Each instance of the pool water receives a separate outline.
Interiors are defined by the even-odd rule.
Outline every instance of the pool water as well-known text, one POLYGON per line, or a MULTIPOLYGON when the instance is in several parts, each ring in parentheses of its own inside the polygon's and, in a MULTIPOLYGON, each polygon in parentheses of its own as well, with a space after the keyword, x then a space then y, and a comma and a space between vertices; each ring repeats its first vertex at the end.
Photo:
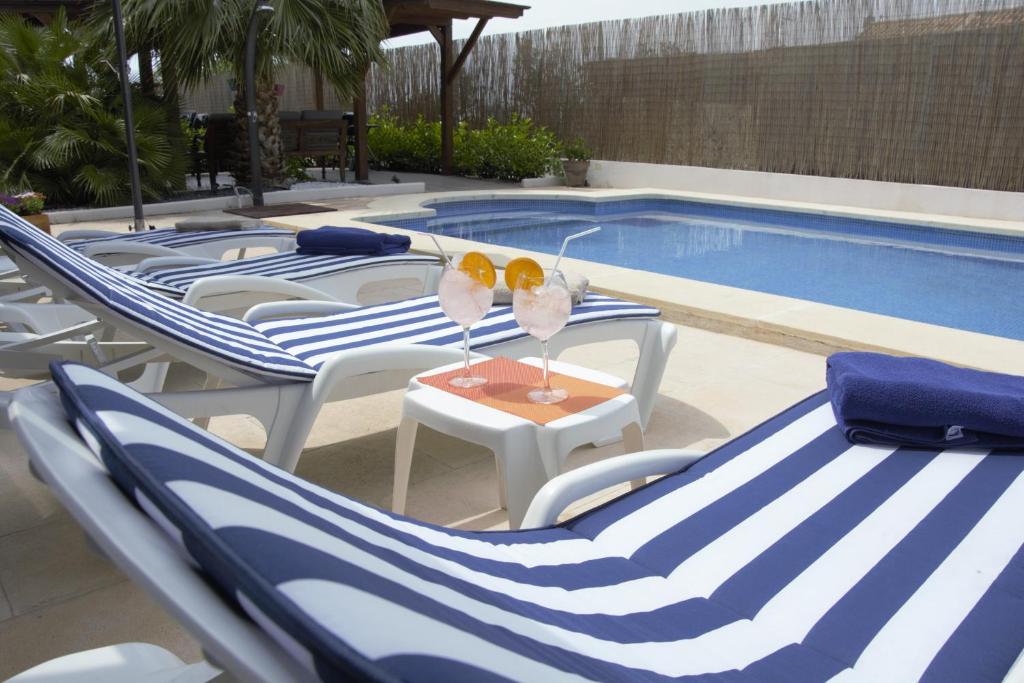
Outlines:
POLYGON ((1024 238, 831 216, 669 200, 628 200, 608 202, 522 199, 435 203, 436 218, 384 221, 389 225, 553 254, 557 252, 565 236, 599 224, 603 231, 571 243, 569 257, 737 287, 999 336, 1024 340, 1024 238))

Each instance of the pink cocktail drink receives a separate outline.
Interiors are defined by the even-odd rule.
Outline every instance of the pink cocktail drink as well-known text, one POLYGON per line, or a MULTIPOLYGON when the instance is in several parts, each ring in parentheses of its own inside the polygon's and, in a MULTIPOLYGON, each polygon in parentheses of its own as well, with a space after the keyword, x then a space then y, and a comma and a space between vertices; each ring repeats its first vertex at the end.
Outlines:
POLYGON ((547 341, 565 326, 571 311, 571 297, 564 286, 551 284, 538 286, 531 289, 525 288, 516 289, 514 293, 514 314, 517 322, 524 331, 541 341, 547 341))
POLYGON ((450 319, 461 327, 468 328, 483 318, 493 305, 493 290, 478 282, 462 271, 447 267, 442 276, 438 287, 439 303, 443 311, 450 319))
POLYGON ((438 286, 439 304, 442 310, 449 318, 463 329, 464 363, 465 374, 448 380, 451 385, 462 388, 476 387, 488 383, 486 378, 472 375, 469 361, 470 345, 470 327, 481 320, 490 309, 493 303, 493 289, 483 284, 466 273, 450 265, 445 268, 438 286))
POLYGON ((550 386, 548 340, 565 326, 570 316, 572 306, 571 297, 563 277, 556 271, 545 282, 531 286, 532 283, 522 278, 513 295, 513 310, 516 321, 524 331, 541 341, 543 356, 543 387, 529 392, 528 399, 536 403, 551 404, 563 401, 569 396, 565 389, 554 389, 550 386))

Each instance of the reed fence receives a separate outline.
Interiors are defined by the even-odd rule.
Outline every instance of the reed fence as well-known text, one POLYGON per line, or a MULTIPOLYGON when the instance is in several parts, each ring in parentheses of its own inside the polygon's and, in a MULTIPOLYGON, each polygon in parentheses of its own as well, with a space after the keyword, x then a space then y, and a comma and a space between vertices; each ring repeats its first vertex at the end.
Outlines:
MULTIPOLYGON (((1020 0, 822 0, 593 23, 481 38, 458 80, 456 97, 458 117, 478 126, 491 117, 506 121, 512 114, 526 115, 565 138, 582 137, 598 158, 1024 191, 1024 2, 1020 0)), ((435 44, 391 50, 388 66, 374 68, 367 87, 371 111, 389 110, 401 119, 436 118, 439 112, 439 53, 435 44)))

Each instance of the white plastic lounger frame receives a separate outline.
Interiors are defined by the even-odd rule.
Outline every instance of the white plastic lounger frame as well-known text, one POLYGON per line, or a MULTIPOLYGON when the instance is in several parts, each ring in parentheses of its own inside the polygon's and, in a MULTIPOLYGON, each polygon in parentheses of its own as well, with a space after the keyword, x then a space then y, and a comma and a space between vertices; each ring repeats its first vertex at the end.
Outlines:
POLYGON ((251 230, 235 230, 236 235, 225 236, 223 231, 217 231, 216 236, 206 240, 202 239, 203 233, 181 233, 185 235, 195 235, 196 239, 180 246, 168 246, 132 240, 133 235, 103 230, 85 230, 66 230, 56 238, 68 245, 87 240, 102 240, 82 246, 81 253, 111 266, 133 265, 146 258, 164 256, 188 256, 220 260, 228 251, 239 250, 239 258, 244 258, 248 249, 265 248, 280 252, 293 250, 295 246, 295 234, 269 234, 251 230))
POLYGON ((204 652, 218 665, 233 673, 238 680, 272 683, 309 680, 308 675, 265 634, 226 605, 213 589, 184 561, 181 554, 159 529, 124 497, 96 459, 69 426, 52 384, 47 383, 20 394, 10 407, 9 416, 27 451, 33 471, 46 482, 103 553, 116 564, 201 642, 204 652))
MULTIPOLYGON (((10 420, 28 454, 32 469, 54 492, 100 550, 187 629, 199 642, 213 664, 222 668, 238 680, 272 683, 311 680, 308 674, 266 634, 226 604, 187 563, 167 535, 133 505, 116 486, 96 458, 68 423, 52 383, 19 391, 9 409, 10 420)), ((537 496, 548 501, 530 507, 534 520, 552 514, 554 498, 560 505, 569 493, 588 489, 598 490, 620 474, 624 481, 647 475, 658 475, 685 466, 698 457, 691 451, 656 451, 619 457, 572 471, 567 487, 560 484, 565 474, 549 483, 537 496), (590 487, 587 483, 591 470, 594 474, 590 487)))
MULTIPOLYGON (((100 337, 86 340, 78 326, 97 317, 85 307, 73 304, 0 302, 0 318, 9 329, 0 333, 0 365, 7 376, 31 377, 46 373, 48 361, 60 358, 102 364, 140 350, 138 341, 117 341, 108 325, 97 324, 93 330, 100 337)), ((422 282, 423 294, 436 291, 441 269, 433 264, 395 263, 348 270, 314 278, 302 283, 268 277, 239 275, 198 279, 187 291, 183 302, 208 311, 240 314, 252 307, 270 300, 285 298, 334 301, 354 304, 361 289, 370 284, 407 279, 422 282)), ((161 258, 149 267, 155 268, 167 262, 161 258)), ((192 257, 174 257, 174 263, 180 263, 186 258, 191 261, 192 257)))
MULTIPOLYGON (((184 392, 181 412, 197 418, 248 413, 260 420, 267 431, 265 459, 292 472, 323 404, 404 388, 412 376, 422 371, 462 360, 462 349, 421 345, 370 347, 337 353, 322 364, 312 381, 282 383, 280 378, 263 377, 238 370, 216 357, 160 333, 100 303, 78 296, 55 274, 36 265, 31 258, 17 258, 20 266, 34 279, 89 312, 108 326, 149 345, 149 349, 103 366, 110 375, 145 363, 151 366, 132 386, 148 393, 162 390, 168 359, 180 360, 205 372, 216 380, 208 386, 223 383, 236 389, 184 392)), ((636 318, 567 327, 552 339, 551 350, 553 358, 569 347, 605 341, 632 340, 641 352, 630 391, 637 397, 644 429, 649 421, 668 358, 677 338, 673 325, 651 318, 636 318)), ((354 306, 318 300, 269 303, 254 307, 244 318, 247 322, 281 316, 312 316, 351 310, 354 306)), ((488 347, 487 354, 521 357, 536 355, 536 342, 528 337, 488 347)), ((267 285, 303 297, 297 283, 271 280, 267 285)), ((36 350, 56 356, 60 350, 55 346, 28 349, 18 344, 5 348, 11 351, 36 350)), ((219 282, 204 285, 214 292, 219 282)))

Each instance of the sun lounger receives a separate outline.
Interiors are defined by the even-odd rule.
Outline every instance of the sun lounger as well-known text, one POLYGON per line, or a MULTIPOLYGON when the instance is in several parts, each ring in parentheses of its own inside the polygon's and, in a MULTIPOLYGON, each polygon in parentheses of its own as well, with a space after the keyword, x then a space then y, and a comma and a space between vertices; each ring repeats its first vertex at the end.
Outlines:
MULTIPOLYGON (((63 231, 55 238, 84 254, 113 266, 131 265, 147 258, 162 256, 189 256, 220 259, 229 251, 239 250, 239 258, 244 258, 248 249, 267 248, 280 252, 295 250, 295 231, 263 226, 242 230, 224 230, 180 232, 173 228, 167 228, 129 233, 92 229, 76 229, 63 231)), ((17 267, 9 257, 0 255, 0 278, 11 278, 17 274, 17 267)))
POLYGON ((540 528, 511 532, 465 532, 425 524, 360 503, 289 475, 221 441, 91 369, 70 365, 59 379, 69 419, 50 385, 21 391, 11 407, 11 418, 36 470, 105 553, 189 630, 215 662, 240 680, 477 680, 994 681, 1019 677, 1017 661, 1024 647, 1023 573, 1024 453, 918 450, 850 444, 838 429, 825 393, 817 394, 704 457, 684 451, 656 451, 613 458, 559 476, 539 493, 526 519, 540 528), (550 526, 568 500, 638 476, 676 472, 565 523, 550 526))
POLYGON ((139 232, 126 233, 98 230, 72 230, 63 232, 56 238, 83 254, 111 265, 133 264, 145 258, 159 256, 193 256, 220 260, 228 251, 239 250, 239 258, 244 258, 247 249, 266 248, 281 252, 294 250, 295 246, 295 232, 291 230, 266 226, 241 230, 179 231, 173 228, 164 228, 139 232))
MULTIPOLYGON (((244 413, 257 417, 268 430, 265 458, 292 470, 322 404, 404 387, 412 374, 462 359, 461 344, 439 334, 424 339, 419 331, 389 319, 375 323, 392 331, 372 344, 352 343, 319 353, 315 359, 305 360, 277 342, 283 315, 304 328, 311 338, 338 334, 335 316, 361 315, 354 306, 322 301, 278 302, 256 306, 243 321, 209 312, 152 292, 135 279, 89 259, 47 237, 11 214, 0 213, 0 242, 32 279, 47 287, 61 299, 84 309, 98 319, 68 331, 0 348, 0 367, 16 363, 36 368, 54 358, 87 357, 89 353, 105 352, 102 338, 71 340, 73 335, 99 334, 99 327, 113 328, 147 347, 103 365, 110 374, 148 363, 147 371, 132 385, 147 391, 161 391, 168 358, 185 362, 232 388, 188 393, 181 400, 194 417, 244 413), (253 325, 267 325, 268 333, 253 325)), ((637 397, 643 423, 649 420, 668 356, 675 343, 675 327, 658 321, 658 309, 614 299, 599 299, 575 308, 567 328, 554 337, 553 353, 574 345, 621 339, 635 342, 641 352, 631 390, 637 397)), ((505 323, 474 342, 489 353, 520 357, 536 354, 537 345, 509 323, 508 307, 491 314, 504 317, 505 323)), ((265 278, 251 278, 254 287, 265 286, 268 291, 307 297, 309 289, 300 284, 265 278)), ((206 278, 189 291, 216 297, 221 281, 206 278)), ((421 306, 437 308, 435 296, 420 301, 421 306)), ((364 315, 377 315, 381 309, 373 306, 364 315)), ((236 283, 227 281, 226 290, 237 291, 236 283)))

